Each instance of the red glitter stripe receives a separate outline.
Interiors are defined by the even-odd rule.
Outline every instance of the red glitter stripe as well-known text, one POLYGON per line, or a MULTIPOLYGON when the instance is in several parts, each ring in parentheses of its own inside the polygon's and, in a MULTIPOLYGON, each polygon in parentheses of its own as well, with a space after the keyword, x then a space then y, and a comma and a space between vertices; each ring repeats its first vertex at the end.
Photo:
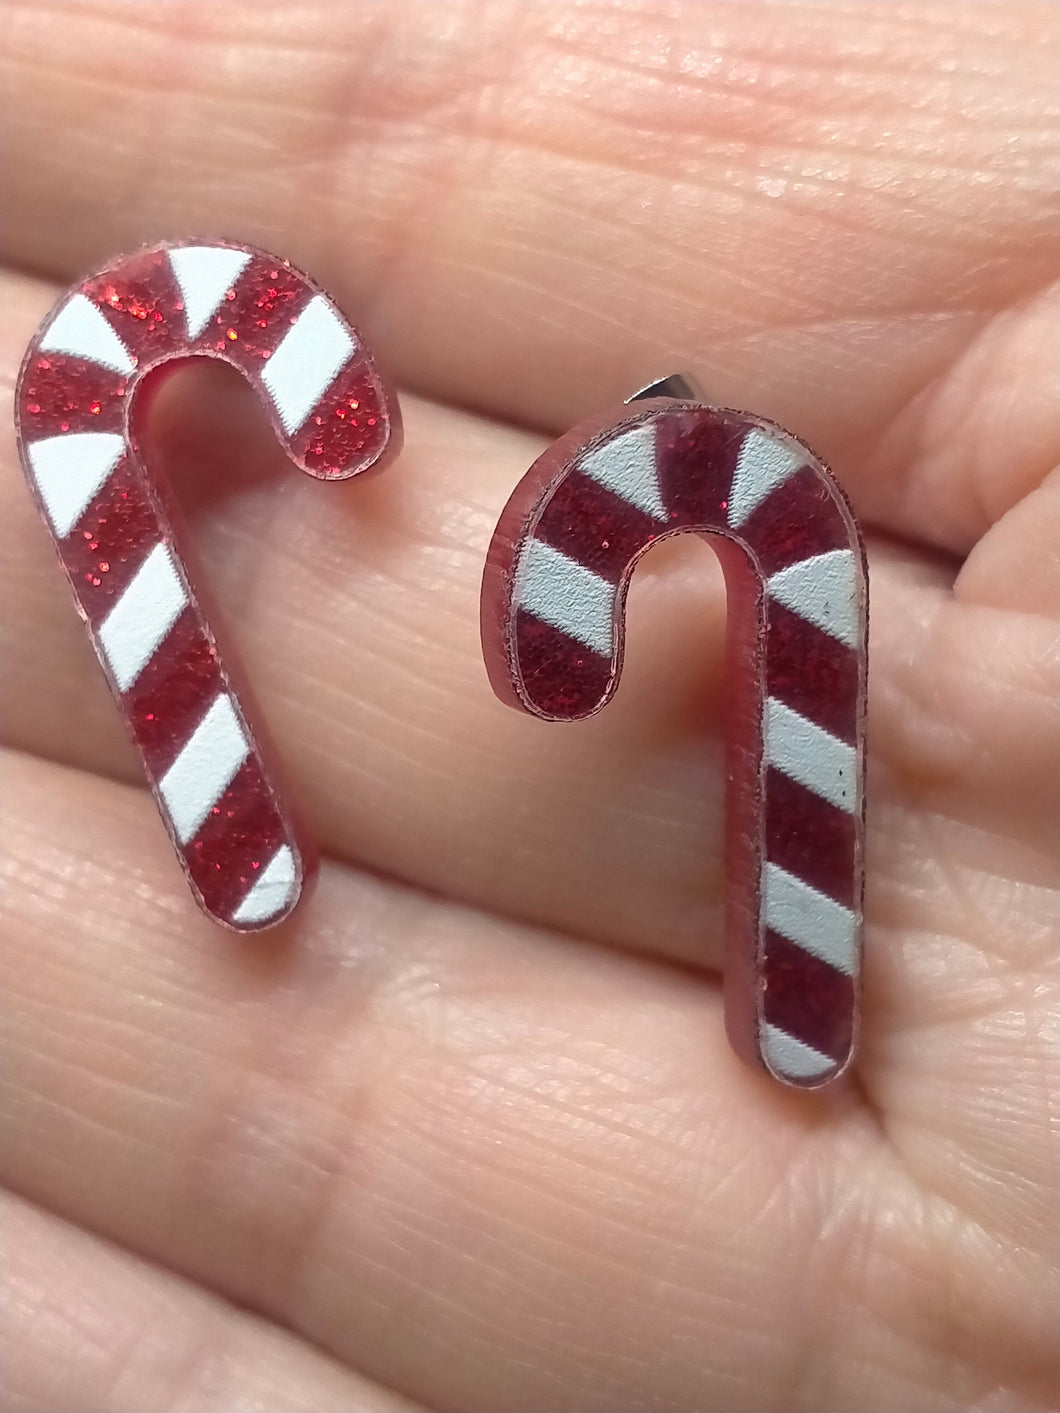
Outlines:
POLYGON ((559 482, 534 529, 534 535, 614 584, 618 584, 630 562, 659 532, 659 522, 613 492, 576 470, 570 472, 559 482))
POLYGON ((515 631, 517 667, 527 697, 540 712, 553 719, 579 719, 595 709, 603 701, 611 676, 611 661, 522 610, 517 610, 515 631))
POLYGON ((183 299, 166 250, 136 253, 86 282, 82 290, 97 303, 130 350, 146 365, 181 353, 213 353, 224 357, 257 379, 263 362, 270 357, 314 293, 304 278, 284 262, 254 253, 204 328, 193 340, 188 339, 183 299))
POLYGON ((656 423, 656 452, 659 484, 663 502, 669 511, 668 528, 700 528, 728 530, 728 502, 735 466, 747 425, 738 419, 718 414, 706 419, 700 411, 675 411, 658 415, 656 423))
POLYGON ((857 825, 854 816, 838 808, 774 768, 769 766, 765 786, 765 850, 767 858, 844 906, 854 908, 859 905, 854 865, 857 842, 857 825))
POLYGON ((82 292, 95 302, 128 349, 139 362, 148 363, 184 350, 186 343, 186 325, 181 297, 168 257, 164 251, 153 250, 132 254, 82 284, 82 292))
POLYGON ((849 744, 855 743, 860 711, 861 671, 858 654, 825 632, 776 602, 767 601, 766 692, 849 744))
POLYGON ((214 648, 197 609, 187 606, 124 698, 124 708, 148 770, 156 781, 164 774, 184 746, 210 704, 227 685, 214 648))
POLYGON ((283 262, 255 254, 213 317, 191 347, 200 350, 210 349, 232 361, 258 381, 262 365, 272 354, 314 294, 304 279, 283 262))
POLYGON ((184 850, 189 873, 208 910, 218 916, 229 919, 269 862, 279 846, 285 842, 296 848, 257 758, 252 755, 245 761, 207 816, 199 830, 184 850))
POLYGON ((129 380, 112 370, 60 353, 36 353, 29 361, 18 389, 18 416, 22 435, 27 443, 69 432, 77 433, 92 432, 121 433, 129 380))
POLYGON ((776 932, 767 929, 764 939, 762 967, 762 1002, 764 1019, 839 1063, 845 1059, 851 1049, 856 994, 855 985, 851 978, 800 948, 776 932))
POLYGON ((806 558, 837 549, 854 547, 849 519, 822 475, 811 466, 806 466, 785 481, 760 503, 738 531, 757 558, 766 577, 806 558))
POLYGON ((323 477, 339 476, 350 466, 372 459, 381 449, 388 432, 388 418, 382 391, 364 356, 355 356, 329 387, 291 443, 293 454, 302 459, 312 474, 323 477))
POLYGON ((131 474, 128 458, 119 462, 97 497, 89 506, 69 536, 57 542, 80 604, 94 626, 98 626, 128 585, 149 551, 161 538, 157 510, 148 496, 140 476, 131 474))

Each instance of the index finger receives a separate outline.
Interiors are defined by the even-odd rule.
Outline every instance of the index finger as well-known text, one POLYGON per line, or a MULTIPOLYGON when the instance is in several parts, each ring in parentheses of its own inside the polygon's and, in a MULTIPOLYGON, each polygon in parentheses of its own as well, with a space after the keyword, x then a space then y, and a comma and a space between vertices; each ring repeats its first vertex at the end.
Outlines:
POLYGON ((180 233, 225 235, 277 248, 328 286, 410 386, 525 423, 557 430, 672 367, 689 366, 719 403, 749 407, 788 426, 834 463, 865 516, 964 549, 970 532, 943 502, 964 489, 917 463, 917 417, 899 447, 872 454, 894 413, 942 371, 997 309, 1046 282, 1052 252, 1051 59, 1041 35, 1055 31, 1056 9, 1037 0, 1001 6, 868 0, 859 4, 551 4, 544 0, 457 9, 402 0, 363 4, 145 6, 137 0, 74 4, 39 0, 7 6, 8 215, 0 248, 9 262, 63 280, 139 242, 180 233), (908 488, 923 475, 926 498, 908 488))

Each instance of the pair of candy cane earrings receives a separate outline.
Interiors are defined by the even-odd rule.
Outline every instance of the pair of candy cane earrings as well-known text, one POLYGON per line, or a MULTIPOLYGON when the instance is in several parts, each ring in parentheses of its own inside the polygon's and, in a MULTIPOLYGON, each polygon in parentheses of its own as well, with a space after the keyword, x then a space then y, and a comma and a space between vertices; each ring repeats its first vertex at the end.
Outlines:
MULTIPOLYGON (((580 425, 549 448, 516 487, 492 539, 482 585, 482 644, 490 680, 500 698, 547 721, 582 719, 611 699, 621 667, 624 599, 634 564, 655 541, 685 530, 708 536, 723 566, 728 598, 728 724, 726 1025, 736 1052, 787 1084, 814 1088, 832 1080, 847 1066, 855 1044, 862 911, 863 761, 867 607, 865 562, 859 531, 847 502, 822 464, 793 437, 762 418, 703 405, 681 379, 649 386, 621 409, 580 425)), ((315 866, 313 847, 277 788, 249 696, 224 661, 181 552, 182 535, 162 479, 145 464, 131 417, 139 384, 158 365, 199 355, 237 366, 256 388, 285 451, 302 470, 322 480, 342 480, 383 464, 401 445, 400 414, 362 341, 325 294, 285 261, 242 245, 175 242, 124 258, 66 292, 28 348, 17 391, 18 440, 27 478, 57 547, 91 640, 131 734, 193 894, 209 917, 242 933, 270 927, 293 911, 315 866)))

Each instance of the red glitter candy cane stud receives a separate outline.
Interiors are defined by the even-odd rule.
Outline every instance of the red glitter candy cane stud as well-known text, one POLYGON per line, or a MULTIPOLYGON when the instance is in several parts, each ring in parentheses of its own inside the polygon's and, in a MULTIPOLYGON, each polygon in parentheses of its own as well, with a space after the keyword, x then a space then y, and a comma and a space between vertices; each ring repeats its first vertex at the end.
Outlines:
POLYGON ((281 444, 298 467, 321 480, 344 479, 380 464, 401 444, 399 416, 362 342, 327 297, 303 274, 267 253, 238 245, 174 243, 137 252, 73 287, 58 303, 29 347, 17 388, 19 446, 28 481, 53 537, 92 642, 140 753, 157 802, 195 896, 206 913, 229 928, 250 932, 275 924, 293 909, 314 866, 313 851, 272 777, 246 692, 236 690, 181 554, 181 535, 165 485, 143 460, 132 416, 140 383, 158 366, 198 355, 223 360, 242 371, 260 395, 281 444))
POLYGON ((851 1059, 856 1038, 862 906, 863 762, 867 611, 866 569, 859 531, 847 502, 822 464, 797 439, 759 417, 702 405, 682 379, 655 384, 622 411, 581 425, 548 449, 517 487, 494 534, 483 583, 483 648, 492 686, 502 699, 548 721, 581 719, 603 707, 615 691, 622 659, 624 601, 634 564, 653 543, 686 530, 708 536, 725 572, 728 607, 728 725, 726 1024, 736 1052, 787 1084, 815 1088, 837 1077, 851 1059))

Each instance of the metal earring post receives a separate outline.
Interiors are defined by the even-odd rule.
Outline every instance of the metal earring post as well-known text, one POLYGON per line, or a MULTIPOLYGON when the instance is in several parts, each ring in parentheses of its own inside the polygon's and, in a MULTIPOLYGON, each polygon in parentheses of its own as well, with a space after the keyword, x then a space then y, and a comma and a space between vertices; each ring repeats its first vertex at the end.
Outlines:
POLYGON ((637 401, 664 397, 682 401, 705 402, 703 390, 690 375, 682 373, 673 373, 653 382, 636 392, 626 399, 627 404, 637 401))

